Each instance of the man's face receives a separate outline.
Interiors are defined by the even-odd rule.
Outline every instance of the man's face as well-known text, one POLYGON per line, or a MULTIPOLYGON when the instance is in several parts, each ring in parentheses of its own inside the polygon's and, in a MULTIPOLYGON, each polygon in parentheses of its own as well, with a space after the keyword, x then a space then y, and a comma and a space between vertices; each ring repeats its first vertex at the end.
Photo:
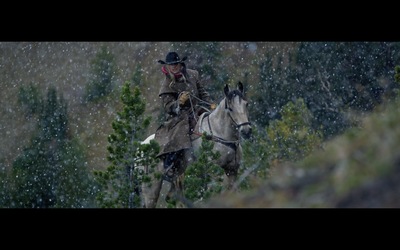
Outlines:
POLYGON ((171 72, 175 74, 180 72, 182 67, 180 63, 175 63, 177 64, 172 64, 168 65, 168 67, 170 71, 171 72))

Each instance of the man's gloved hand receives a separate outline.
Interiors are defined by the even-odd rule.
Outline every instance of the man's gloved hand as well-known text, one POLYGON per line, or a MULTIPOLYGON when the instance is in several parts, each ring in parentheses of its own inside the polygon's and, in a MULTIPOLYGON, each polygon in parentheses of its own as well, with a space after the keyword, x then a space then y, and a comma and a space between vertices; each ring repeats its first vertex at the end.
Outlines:
POLYGON ((181 106, 183 106, 189 98, 190 93, 187 91, 182 91, 179 96, 178 99, 180 107, 181 106))
POLYGON ((214 103, 213 102, 210 106, 211 111, 216 109, 217 105, 214 103))

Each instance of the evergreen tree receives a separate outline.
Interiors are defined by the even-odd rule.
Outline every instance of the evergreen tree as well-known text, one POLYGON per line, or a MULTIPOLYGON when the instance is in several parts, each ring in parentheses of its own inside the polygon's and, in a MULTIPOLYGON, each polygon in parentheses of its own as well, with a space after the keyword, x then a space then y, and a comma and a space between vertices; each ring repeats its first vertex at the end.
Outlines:
POLYGON ((242 166, 239 170, 238 179, 238 185, 242 191, 248 189, 252 186, 253 176, 257 177, 261 179, 267 179, 269 175, 269 171, 272 159, 273 159, 269 150, 269 143, 265 129, 257 127, 254 127, 252 133, 252 140, 247 140, 242 142, 243 154, 242 166))
POLYGON ((114 55, 110 52, 107 46, 102 46, 100 52, 97 53, 95 58, 91 62, 91 70, 90 81, 86 88, 86 92, 85 101, 94 101, 111 93, 113 89, 115 79, 118 73, 114 55))
POLYGON ((105 171, 93 171, 102 187, 101 192, 98 193, 97 198, 101 207, 108 208, 132 208, 141 206, 141 182, 148 181, 143 174, 143 168, 148 167, 155 168, 157 161, 155 157, 159 150, 159 145, 153 141, 148 145, 140 144, 150 123, 151 117, 145 117, 145 102, 142 97, 138 86, 135 86, 132 93, 130 89, 130 83, 126 82, 122 87, 121 100, 123 105, 122 111, 117 113, 117 117, 112 123, 112 127, 114 131, 108 138, 109 145, 107 148, 109 155, 107 158, 110 164, 105 171))
POLYGON ((62 96, 58 100, 55 88, 52 88, 48 90, 47 100, 43 102, 43 106, 39 115, 39 121, 37 133, 32 139, 30 145, 24 149, 22 154, 20 154, 13 164, 10 179, 12 196, 10 202, 9 207, 26 208, 42 208, 63 207, 74 208, 90 206, 94 206, 94 200, 91 200, 95 191, 95 185, 91 176, 84 164, 85 161, 82 148, 79 148, 78 142, 68 137, 68 127, 67 106, 62 96))
POLYGON ((10 207, 11 201, 11 195, 10 180, 8 172, 6 170, 5 164, 3 167, 3 164, 0 164, 0 208, 10 207))
POLYGON ((137 64, 131 78, 131 82, 135 84, 135 86, 141 87, 143 84, 142 80, 143 78, 143 71, 141 65, 142 64, 137 64))
POLYGON ((42 106, 41 102, 43 99, 39 90, 33 83, 31 83, 27 86, 22 86, 19 88, 18 97, 18 104, 21 105, 21 106, 25 113, 25 115, 28 119, 34 115, 39 113, 42 106))
POLYGON ((270 144, 269 152, 275 159, 295 161, 302 159, 315 149, 315 147, 320 145, 322 141, 322 136, 320 132, 312 129, 311 124, 312 115, 306 106, 303 99, 298 99, 294 102, 290 102, 285 105, 282 111, 282 118, 279 120, 274 120, 267 128, 267 132, 270 144))
POLYGON ((203 140, 198 152, 196 152, 196 160, 186 168, 184 183, 185 191, 185 197, 195 203, 201 202, 207 199, 216 194, 221 193, 223 187, 224 171, 220 166, 214 163, 220 156, 220 153, 217 151, 213 151, 214 143, 212 140, 207 139, 207 135, 203 133, 202 138, 203 140))
POLYGON ((304 100, 299 99, 294 102, 290 102, 285 105, 282 110, 282 118, 271 121, 269 125, 265 127, 265 132, 256 128, 253 130, 254 136, 254 141, 246 141, 242 144, 243 148, 243 164, 240 170, 240 176, 238 181, 241 189, 247 189, 252 186, 252 182, 258 179, 265 179, 269 177, 270 167, 280 161, 297 161, 302 159, 308 155, 322 144, 322 133, 313 129, 311 125, 312 115, 305 105, 304 100))

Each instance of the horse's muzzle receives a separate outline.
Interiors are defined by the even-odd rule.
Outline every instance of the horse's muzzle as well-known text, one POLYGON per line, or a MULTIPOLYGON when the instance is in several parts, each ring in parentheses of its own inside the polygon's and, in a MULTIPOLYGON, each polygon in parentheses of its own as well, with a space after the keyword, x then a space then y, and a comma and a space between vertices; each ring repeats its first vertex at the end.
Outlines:
POLYGON ((242 125, 239 129, 240 134, 242 138, 247 139, 249 139, 251 137, 252 133, 252 126, 251 128, 250 124, 246 124, 248 125, 242 125))

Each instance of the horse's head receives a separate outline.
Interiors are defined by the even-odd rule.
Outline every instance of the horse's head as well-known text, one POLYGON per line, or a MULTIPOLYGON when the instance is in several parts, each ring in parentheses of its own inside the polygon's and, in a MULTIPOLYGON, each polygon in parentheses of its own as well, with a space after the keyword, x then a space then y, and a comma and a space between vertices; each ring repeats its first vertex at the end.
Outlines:
POLYGON ((237 89, 232 90, 231 91, 227 83, 224 88, 225 98, 225 109, 228 110, 228 113, 232 121, 233 126, 239 131, 240 135, 245 139, 249 139, 252 133, 252 129, 248 114, 248 103, 244 97, 244 90, 243 85, 239 80, 237 89))

